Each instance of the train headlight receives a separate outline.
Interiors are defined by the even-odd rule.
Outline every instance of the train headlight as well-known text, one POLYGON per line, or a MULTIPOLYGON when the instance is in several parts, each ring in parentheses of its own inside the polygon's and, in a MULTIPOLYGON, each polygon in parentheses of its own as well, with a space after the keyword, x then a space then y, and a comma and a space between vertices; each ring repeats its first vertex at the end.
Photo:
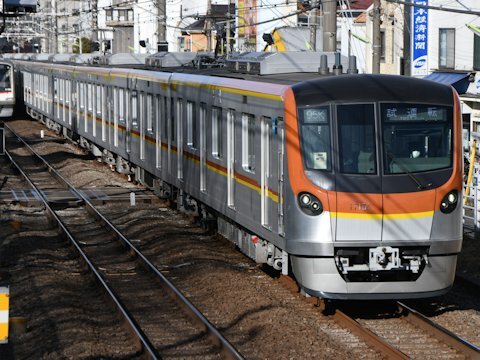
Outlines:
POLYGON ((454 211, 457 205, 458 201, 458 192, 457 190, 453 190, 444 196, 441 202, 440 206, 440 210, 444 213, 448 214, 454 211))
POLYGON ((311 201, 311 196, 308 194, 304 193, 300 195, 300 201, 302 205, 302 206, 306 206, 310 205, 311 201))
POLYGON ((299 205, 303 212, 307 214, 312 216, 321 214, 323 211, 323 206, 321 202, 318 198, 313 195, 309 193, 303 192, 304 193, 300 193, 298 197, 299 205))

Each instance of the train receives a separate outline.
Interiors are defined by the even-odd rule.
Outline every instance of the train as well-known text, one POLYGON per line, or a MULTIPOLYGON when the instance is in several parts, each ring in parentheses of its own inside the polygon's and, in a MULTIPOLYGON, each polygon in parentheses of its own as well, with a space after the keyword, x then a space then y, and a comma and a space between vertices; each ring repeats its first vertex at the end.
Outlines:
POLYGON ((14 70, 11 62, 7 60, 0 59, 0 119, 5 118, 10 118, 13 114, 16 103, 14 70))
POLYGON ((19 59, 14 59, 22 100, 31 116, 77 142, 115 170, 147 185, 162 197, 174 199, 181 210, 197 215, 207 223, 215 223, 219 233, 237 245, 242 252, 259 263, 268 264, 284 275, 292 274, 305 295, 331 299, 398 299, 431 297, 446 293, 453 285, 457 258, 462 246, 462 130, 459 98, 453 87, 425 80, 402 76, 358 73, 349 61, 333 53, 300 52, 296 53, 255 53, 235 54, 220 62, 204 61, 196 54, 165 53, 149 59, 142 65, 99 65, 19 59))

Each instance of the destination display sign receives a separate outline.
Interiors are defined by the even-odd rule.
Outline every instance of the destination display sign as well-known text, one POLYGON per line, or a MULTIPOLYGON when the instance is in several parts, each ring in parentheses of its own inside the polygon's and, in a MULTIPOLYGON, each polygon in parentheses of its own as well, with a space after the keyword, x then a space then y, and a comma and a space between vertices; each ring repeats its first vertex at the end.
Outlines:
POLYGON ((384 121, 445 121, 447 118, 447 108, 438 106, 409 105, 395 105, 386 105, 382 106, 382 113, 384 121))
POLYGON ((304 124, 327 124, 328 122, 328 108, 324 107, 320 108, 309 108, 304 110, 303 119, 304 124))

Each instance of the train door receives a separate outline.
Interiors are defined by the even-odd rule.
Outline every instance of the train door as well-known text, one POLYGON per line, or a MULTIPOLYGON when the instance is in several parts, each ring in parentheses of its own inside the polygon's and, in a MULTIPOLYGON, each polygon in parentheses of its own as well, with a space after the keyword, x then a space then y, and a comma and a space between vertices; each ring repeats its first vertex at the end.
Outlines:
POLYGON ((114 110, 113 87, 111 86, 105 85, 106 102, 107 106, 106 129, 106 139, 107 143, 111 145, 112 143, 112 130, 113 132, 112 124, 114 116, 115 116, 114 111, 114 110))
POLYGON ((72 131, 72 133, 77 133, 78 105, 78 82, 75 80, 71 80, 71 84, 70 89, 71 93, 70 102, 70 123, 72 131))
POLYGON ((261 124, 261 175, 260 183, 261 187, 261 225, 267 228, 270 228, 269 221, 269 187, 270 165, 270 154, 271 150, 270 147, 271 119, 267 117, 262 117, 261 124))
POLYGON ((72 89, 72 82, 71 80, 67 80, 66 83, 66 98, 68 121, 68 125, 71 126, 72 126, 72 96, 73 98, 72 89))
POLYGON ((199 145, 200 155, 200 191, 205 192, 207 191, 206 184, 206 174, 207 170, 206 166, 206 104, 201 102, 200 107, 200 118, 199 116, 200 124, 199 128, 200 134, 200 141, 199 145))
POLYGON ((234 194, 235 190, 235 178, 234 174, 235 156, 235 110, 229 109, 227 113, 227 205, 232 208, 236 207, 235 206, 235 198, 234 194))
POLYGON ((129 155, 131 153, 132 141, 131 137, 132 131, 132 122, 136 123, 137 119, 137 100, 138 94, 135 90, 130 93, 127 89, 126 91, 126 104, 131 103, 126 112, 126 132, 125 143, 126 151, 129 155))
POLYGON ((82 102, 81 83, 80 81, 76 81, 76 118, 74 122, 74 130, 77 135, 80 129, 80 119, 82 112, 82 102))
POLYGON ((176 107, 177 129, 177 177, 180 181, 183 179, 183 123, 184 125, 183 117, 184 119, 183 99, 179 98, 177 100, 176 107))
POLYGON ((278 176, 278 206, 277 204, 278 210, 278 233, 283 236, 285 234, 284 225, 283 197, 284 191, 284 165, 285 143, 285 135, 284 128, 282 127, 278 129, 279 133, 278 140, 279 143, 278 148, 278 162, 277 166, 278 176))
POLYGON ((139 92, 139 94, 138 101, 139 99, 138 108, 139 125, 140 135, 140 158, 142 161, 145 160, 145 150, 146 152, 145 143, 146 142, 145 133, 146 122, 145 115, 146 115, 145 110, 145 95, 143 92, 139 92))
MULTIPOLYGON (((337 105, 336 110, 337 155, 336 184, 337 193, 336 236, 336 241, 346 241, 365 240, 380 241, 382 236, 383 208, 383 201, 381 192, 382 186, 378 166, 378 158, 375 116, 375 106, 371 103, 353 104, 337 105)), ((328 126, 326 123, 320 126, 328 126)))
POLYGON ((153 111, 155 118, 155 134, 156 132, 155 140, 156 138, 155 145, 156 169, 161 169, 162 163, 162 118, 165 122, 166 110, 162 106, 163 97, 157 94, 154 98, 154 111, 153 111))
POLYGON ((174 178, 173 161, 172 159, 173 155, 173 149, 175 138, 175 106, 173 97, 171 97, 169 101, 167 97, 165 99, 168 111, 166 122, 167 136, 168 150, 167 159, 168 173, 174 178))

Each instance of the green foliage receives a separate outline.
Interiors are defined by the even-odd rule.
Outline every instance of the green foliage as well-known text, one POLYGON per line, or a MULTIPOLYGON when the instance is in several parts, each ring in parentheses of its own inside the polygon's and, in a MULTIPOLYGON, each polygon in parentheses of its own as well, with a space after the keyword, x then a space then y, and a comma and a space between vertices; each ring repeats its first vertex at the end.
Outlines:
MULTIPOLYGON (((82 37, 81 39, 82 43, 82 53, 91 53, 91 41, 90 39, 86 37, 82 37)), ((73 53, 77 53, 76 54, 80 53, 79 40, 79 38, 76 38, 72 47, 73 51, 73 53)))

